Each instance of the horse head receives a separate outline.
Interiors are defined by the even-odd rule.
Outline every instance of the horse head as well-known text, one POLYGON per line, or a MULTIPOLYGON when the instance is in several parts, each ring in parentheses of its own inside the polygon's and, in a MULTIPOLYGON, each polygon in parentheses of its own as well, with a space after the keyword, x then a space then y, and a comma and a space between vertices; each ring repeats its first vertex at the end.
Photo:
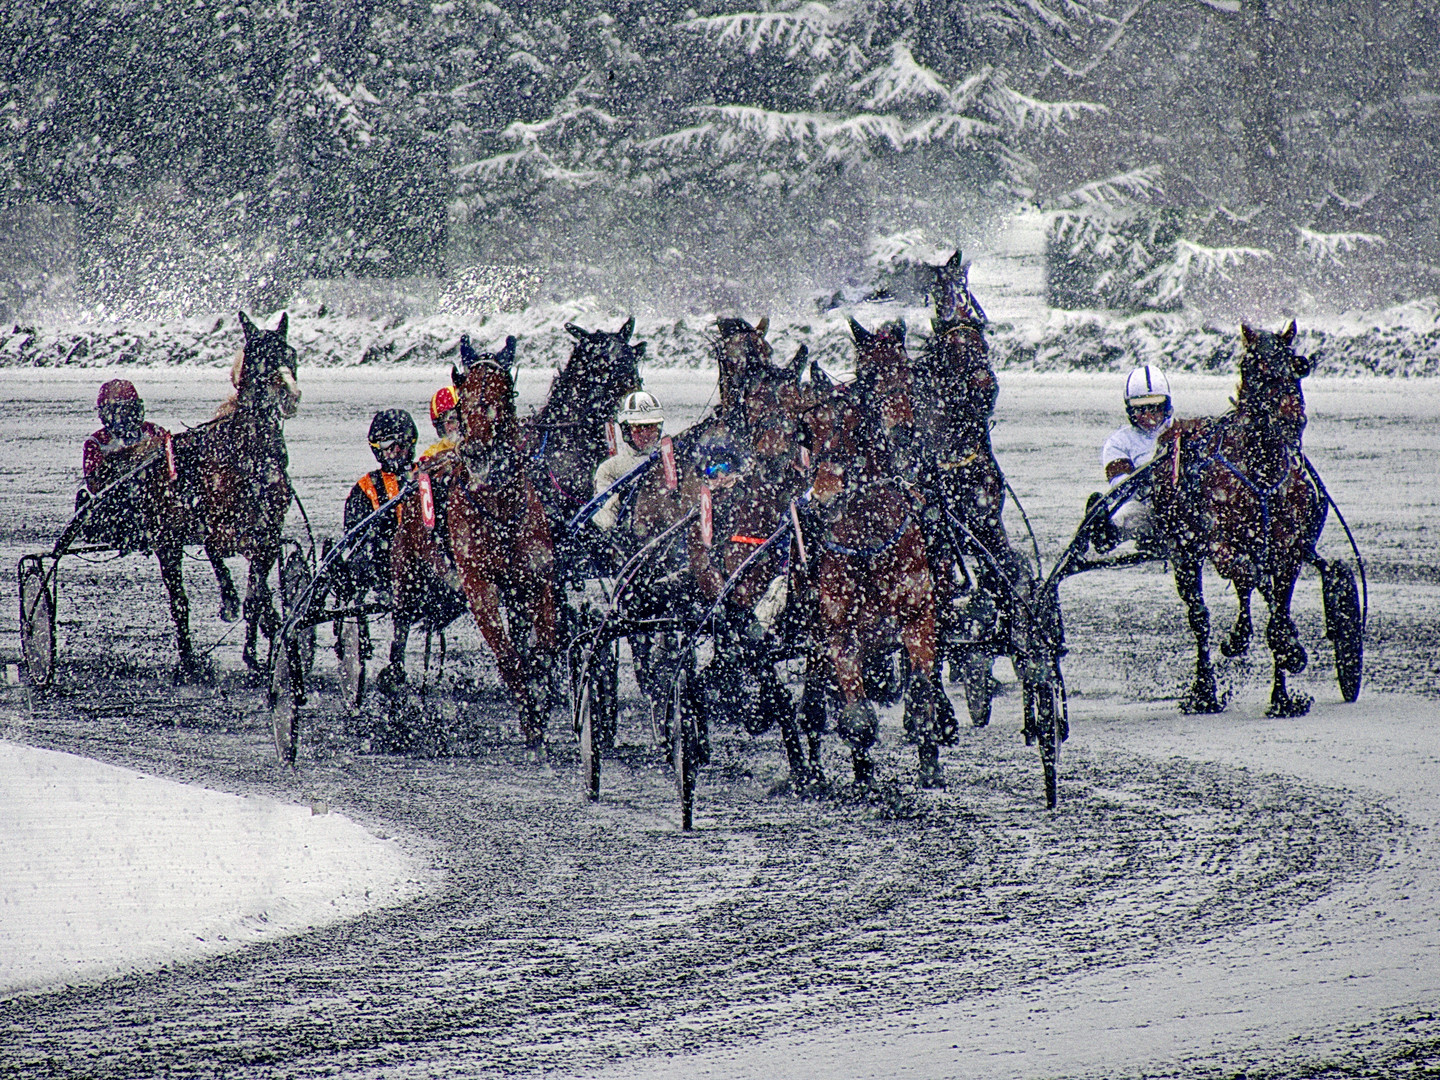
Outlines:
POLYGON ((958 249, 944 265, 931 267, 934 277, 932 285, 936 311, 933 323, 937 335, 954 324, 966 324, 981 332, 988 326, 988 318, 968 287, 968 272, 970 264, 962 260, 962 254, 958 249))
POLYGON ((857 349, 856 386, 860 401, 872 408, 883 431, 894 432, 903 440, 915 431, 915 413, 913 391, 915 374, 913 365, 905 347, 906 326, 902 320, 884 324, 872 333, 851 317, 849 321, 857 349))
POLYGON ((239 317, 244 335, 244 346, 232 378, 237 390, 237 411, 254 415, 271 412, 280 419, 289 419, 297 410, 301 395, 297 380, 298 358, 296 350, 287 342, 288 314, 282 314, 275 331, 259 329, 241 310, 239 317))
POLYGON ((467 336, 462 336, 460 344, 461 367, 452 367, 452 382, 456 389, 461 420, 461 440, 458 449, 473 478, 485 482, 497 482, 505 477, 491 478, 497 470, 509 464, 518 445, 519 427, 516 411, 516 390, 510 371, 516 352, 516 337, 508 336, 504 348, 493 354, 476 352, 467 336))
POLYGON ((768 317, 763 317, 753 326, 743 319, 736 317, 724 317, 717 321, 719 335, 712 343, 719 372, 718 380, 721 413, 728 416, 737 406, 743 389, 741 381, 746 371, 753 365, 769 364, 773 349, 765 337, 769 326, 768 317))
POLYGON ((602 330, 589 331, 568 322, 564 328, 576 340, 570 358, 553 383, 542 414, 543 420, 562 423, 593 419, 597 422, 608 417, 618 401, 626 394, 641 387, 639 366, 648 343, 629 341, 634 329, 633 315, 615 333, 602 330))
POLYGON ((1286 328, 1274 333, 1262 329, 1256 330, 1243 323, 1241 327, 1243 346, 1241 361, 1242 386, 1248 384, 1256 389, 1278 382, 1297 382, 1310 374, 1313 369, 1313 362, 1310 358, 1297 354, 1292 347, 1298 329, 1293 318, 1286 328))
POLYGON ((744 430, 755 453, 765 460, 776 460, 785 457, 794 450, 798 420, 804 403, 801 381, 808 362, 808 346, 802 343, 789 365, 755 364, 747 368, 739 388, 740 401, 738 411, 744 430))

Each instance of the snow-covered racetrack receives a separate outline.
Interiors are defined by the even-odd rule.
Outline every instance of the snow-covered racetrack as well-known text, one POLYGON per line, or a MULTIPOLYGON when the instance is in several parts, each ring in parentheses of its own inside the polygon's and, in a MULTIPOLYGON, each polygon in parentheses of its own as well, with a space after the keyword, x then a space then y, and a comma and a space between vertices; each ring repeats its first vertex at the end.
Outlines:
MULTIPOLYGON (((1341 706, 1319 629, 1318 586, 1307 577, 1296 602, 1313 669, 1295 681, 1320 702, 1309 718, 1264 721, 1265 653, 1221 666, 1233 703, 1221 718, 1178 718, 1170 704, 1190 655, 1174 587, 1157 568, 1081 578, 1065 586, 1072 719, 1060 813, 1040 810, 1037 760, 1018 738, 1015 695, 1001 696, 994 724, 945 754, 951 790, 920 795, 894 717, 886 717, 884 773, 898 780, 883 800, 796 802, 786 794, 777 742, 727 735, 701 785, 699 835, 676 836, 668 784, 632 722, 598 807, 581 806, 569 758, 547 774, 520 767, 512 722, 495 694, 459 757, 420 761, 359 755, 333 715, 316 710, 298 779, 273 766, 257 692, 238 677, 233 638, 219 646, 220 687, 179 696, 156 677, 169 652, 163 601, 152 565, 84 567, 63 586, 62 687, 45 698, 5 692, 2 734, 229 791, 326 802, 372 828, 422 837, 444 882, 426 898, 325 930, 105 986, 0 1003, 6 1067, 19 1074, 138 1075, 161 1064, 176 1074, 297 1075, 504 1074, 1000 1076, 1168 1074, 1409 1075, 1435 1054, 1440 1001, 1437 908, 1436 570, 1440 393, 1426 383, 1309 383, 1308 446, 1373 567, 1367 689, 1357 706, 1341 706)), ((1048 563, 1094 484, 1094 448, 1114 419, 1114 376, 1003 376, 996 452, 1031 516, 1048 563)), ((7 494, 31 511, 0 533, 5 556, 45 546, 64 518, 74 467, 63 454, 87 431, 94 374, 47 380, 6 372, 7 494)), ((318 532, 333 532, 345 486, 365 467, 363 429, 371 407, 407 401, 418 416, 439 372, 336 374, 307 380, 302 415, 289 426, 294 475, 318 532)), ((221 372, 136 372, 156 420, 199 419, 221 392, 221 372)), ((647 382, 682 420, 702 410, 711 386, 692 373, 653 372, 647 382)), ((1177 378, 1182 413, 1221 410, 1232 379, 1177 378)), ((202 641, 221 639, 206 576, 191 572, 202 641)), ((1231 602, 1212 584, 1217 621, 1231 602)), ((0 627, 13 651, 13 604, 0 627)), ((539 376, 524 383, 527 400, 544 392, 539 376)))

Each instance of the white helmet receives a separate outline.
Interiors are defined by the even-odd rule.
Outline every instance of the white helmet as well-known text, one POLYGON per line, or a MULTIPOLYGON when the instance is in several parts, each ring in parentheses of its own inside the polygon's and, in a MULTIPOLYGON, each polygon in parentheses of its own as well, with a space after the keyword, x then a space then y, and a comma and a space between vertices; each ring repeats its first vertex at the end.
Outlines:
POLYGON ((615 418, 616 424, 641 426, 650 425, 663 425, 665 418, 658 401, 649 393, 642 391, 635 391, 626 395, 618 404, 615 418))
POLYGON ((1149 365, 1133 369, 1126 378, 1124 394, 1125 407, 1133 425, 1135 418, 1134 411, 1137 407, 1162 405, 1167 420, 1172 411, 1171 389, 1167 378, 1159 368, 1149 365))

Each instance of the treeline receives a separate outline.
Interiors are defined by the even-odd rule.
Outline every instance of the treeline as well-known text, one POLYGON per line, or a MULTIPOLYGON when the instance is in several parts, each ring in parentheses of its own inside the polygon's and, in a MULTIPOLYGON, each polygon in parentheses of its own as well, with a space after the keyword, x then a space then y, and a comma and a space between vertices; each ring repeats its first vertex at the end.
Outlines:
POLYGON ((1436 290, 1440 203, 1433 177, 1440 122, 1437 0, 1391 6, 1335 0, 1010 0, 723 4, 390 0, 137 3, 126 0, 7 0, 0 16, 0 213, 10 225, 1 257, 13 268, 0 305, 16 306, 44 283, 32 267, 53 255, 55 206, 73 220, 74 280, 82 301, 121 305, 136 296, 176 314, 242 303, 276 307, 304 277, 442 275, 469 264, 516 263, 542 268, 554 291, 593 292, 618 301, 713 309, 863 278, 874 261, 983 241, 995 216, 1022 202, 1051 216, 1052 299, 1064 305, 1162 309, 1266 281, 1282 304, 1315 290, 1368 291, 1367 301, 1436 290))

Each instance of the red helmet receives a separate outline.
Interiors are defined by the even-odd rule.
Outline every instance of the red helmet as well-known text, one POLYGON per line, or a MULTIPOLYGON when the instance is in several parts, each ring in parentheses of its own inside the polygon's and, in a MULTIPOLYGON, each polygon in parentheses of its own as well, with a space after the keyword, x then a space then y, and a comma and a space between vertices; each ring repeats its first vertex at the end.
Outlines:
POLYGON ((110 402, 132 401, 139 402, 140 398, 134 385, 126 379, 115 379, 106 382, 101 387, 97 398, 96 407, 97 411, 110 402))
POLYGON ((433 423, 437 422, 442 415, 453 410, 458 407, 458 399, 453 386, 447 385, 436 391, 431 400, 430 407, 430 418, 433 423))

